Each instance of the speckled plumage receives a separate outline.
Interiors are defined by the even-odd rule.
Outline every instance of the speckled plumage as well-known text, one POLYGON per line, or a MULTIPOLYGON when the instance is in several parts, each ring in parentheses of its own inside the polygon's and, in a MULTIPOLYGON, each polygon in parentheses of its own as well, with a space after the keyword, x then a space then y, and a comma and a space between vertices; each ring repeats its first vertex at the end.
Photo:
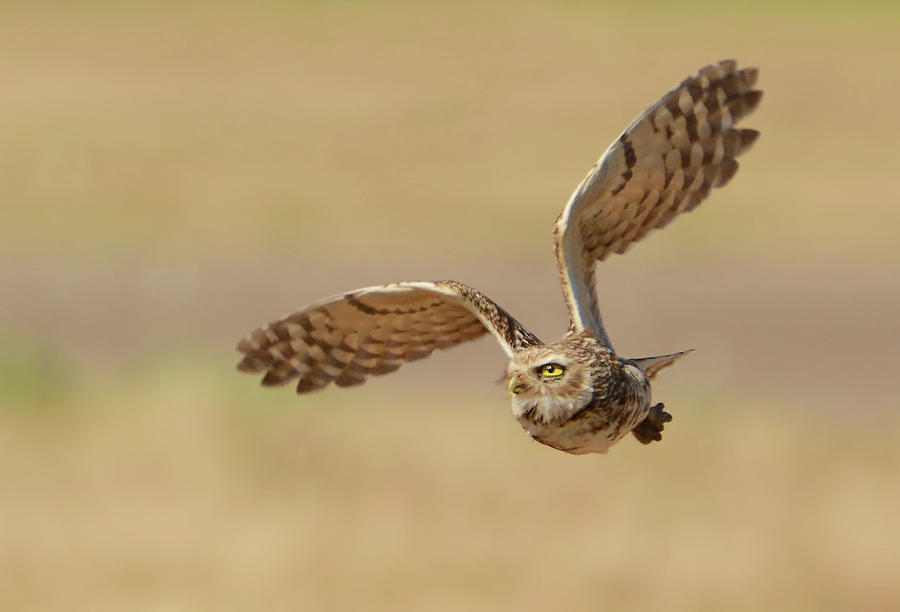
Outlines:
POLYGON ((237 347, 244 356, 237 368, 244 372, 264 373, 263 386, 282 385, 297 378, 297 393, 320 389, 332 382, 339 386, 361 385, 368 376, 392 372, 404 363, 491 333, 508 355, 507 382, 512 395, 513 415, 536 441, 573 454, 603 452, 630 432, 642 443, 660 440, 664 423, 672 419, 660 403, 651 407, 650 379, 687 352, 627 360, 617 356, 602 323, 594 285, 594 266, 612 253, 624 253, 632 243, 698 205, 713 188, 725 185, 739 168, 735 158, 749 148, 759 135, 755 130, 735 128, 735 123, 754 109, 762 96, 754 87, 757 69, 739 69, 732 59, 702 68, 641 114, 609 148, 576 189, 555 224, 554 241, 561 282, 570 317, 569 333, 557 343, 545 344, 484 294, 457 281, 403 282, 366 288, 323 300, 251 332, 237 347))

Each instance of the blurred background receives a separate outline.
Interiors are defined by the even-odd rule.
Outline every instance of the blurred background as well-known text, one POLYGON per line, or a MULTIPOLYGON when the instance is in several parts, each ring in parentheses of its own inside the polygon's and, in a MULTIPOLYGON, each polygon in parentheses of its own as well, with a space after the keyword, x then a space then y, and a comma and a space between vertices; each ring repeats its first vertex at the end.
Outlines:
POLYGON ((3 610, 336 610, 345 609, 884 610, 900 608, 900 421, 896 391, 900 297, 899 11, 890 3, 629 3, 394 3, 270 2, 4 3, 0 11, 0 599, 3 610), (646 448, 627 438, 607 456, 572 457, 531 442, 511 417, 500 377, 505 355, 488 340, 439 354, 358 388, 297 397, 289 389, 269 390, 234 370, 236 342, 254 327, 323 296, 398 279, 458 279, 483 290, 547 340, 560 336, 567 324, 552 254, 551 224, 591 164, 637 113, 698 67, 730 56, 761 68, 762 106, 745 124, 764 133, 733 182, 693 213, 599 268, 600 303, 617 348, 628 357, 698 349, 657 381, 653 393, 675 416, 661 443, 646 448))

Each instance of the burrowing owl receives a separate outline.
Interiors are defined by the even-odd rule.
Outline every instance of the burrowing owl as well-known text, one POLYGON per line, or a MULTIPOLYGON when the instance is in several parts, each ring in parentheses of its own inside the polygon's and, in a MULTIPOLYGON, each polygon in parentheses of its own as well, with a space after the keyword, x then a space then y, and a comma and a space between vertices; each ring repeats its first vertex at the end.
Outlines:
POLYGON ((428 357, 435 348, 444 349, 492 333, 510 358, 506 373, 514 416, 536 441, 573 454, 604 452, 630 431, 642 444, 661 439, 664 423, 672 419, 660 403, 651 407, 650 379, 688 352, 626 360, 616 355, 601 321, 594 284, 595 263, 613 253, 621 253, 652 230, 663 227, 680 213, 694 209, 714 188, 724 186, 738 170, 737 156, 749 149, 759 132, 734 126, 758 105, 762 92, 753 88, 759 72, 754 68, 738 69, 735 61, 724 61, 700 69, 641 114, 613 143, 577 187, 556 222, 554 234, 556 256, 563 293, 570 315, 570 330, 558 343, 544 344, 512 316, 480 292, 457 281, 403 282, 366 288, 325 299, 251 332, 236 348, 245 355, 237 368, 245 372, 264 373, 263 386, 282 385, 298 377, 297 393, 319 390, 333 381, 339 386, 361 385, 368 376, 390 373, 406 362, 428 357))

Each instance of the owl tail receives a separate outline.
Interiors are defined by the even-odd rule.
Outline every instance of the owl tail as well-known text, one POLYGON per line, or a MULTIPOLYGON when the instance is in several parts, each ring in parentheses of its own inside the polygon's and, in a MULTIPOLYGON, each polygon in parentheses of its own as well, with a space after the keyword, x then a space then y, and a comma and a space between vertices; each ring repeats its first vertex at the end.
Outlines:
POLYGON ((671 365, 680 358, 694 350, 689 348, 689 350, 666 355, 631 359, 629 361, 633 362, 644 371, 648 379, 653 380, 659 371, 671 365))

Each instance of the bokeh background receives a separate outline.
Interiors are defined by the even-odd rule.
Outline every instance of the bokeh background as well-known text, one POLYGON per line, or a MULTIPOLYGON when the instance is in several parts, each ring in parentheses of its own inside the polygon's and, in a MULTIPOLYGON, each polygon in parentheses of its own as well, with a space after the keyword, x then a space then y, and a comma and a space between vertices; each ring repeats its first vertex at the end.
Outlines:
POLYGON ((900 127, 900 13, 892 3, 558 3, 154 2, 4 3, 0 12, 0 608, 6 610, 598 610, 884 610, 900 608, 900 421, 896 390, 900 296, 900 127), (392 280, 457 278, 483 290, 548 339, 567 327, 551 252, 551 224, 586 169, 637 113, 694 69, 727 56, 761 68, 762 106, 746 124, 764 133, 731 184, 697 210, 599 269, 601 303, 617 348, 629 357, 697 348, 654 386, 675 417, 662 444, 643 447, 629 437, 606 456, 572 457, 529 441, 511 417, 502 385, 503 353, 489 340, 458 348, 357 388, 299 397, 234 372, 234 344, 253 327, 325 295, 392 280))

